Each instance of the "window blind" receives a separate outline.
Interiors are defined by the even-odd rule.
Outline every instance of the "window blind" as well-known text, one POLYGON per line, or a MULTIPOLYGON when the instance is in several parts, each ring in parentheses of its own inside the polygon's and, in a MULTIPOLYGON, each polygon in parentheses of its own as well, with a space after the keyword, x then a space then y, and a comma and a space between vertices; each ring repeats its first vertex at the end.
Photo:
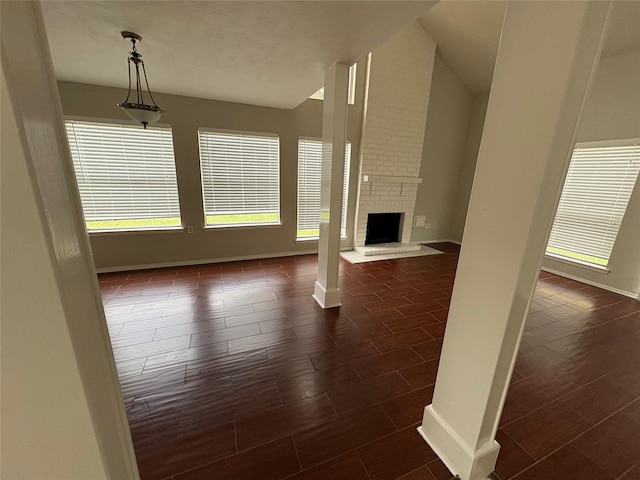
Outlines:
POLYGON ((69 120, 65 124, 85 219, 89 230, 138 229, 174 226, 181 225, 171 128, 150 127, 146 130, 141 126, 69 120))
MULTIPOLYGON (((322 141, 311 139, 299 139, 298 148, 298 219, 297 234, 298 238, 318 237, 319 233, 322 157, 322 141)), ((345 162, 343 192, 343 200, 341 212, 341 235, 346 236, 346 212, 347 206, 351 148, 351 144, 347 142, 345 150, 345 162)))
POLYGON ((548 254, 597 266, 606 267, 640 169, 640 141, 636 140, 579 144, 574 151, 563 189, 547 247, 548 254))
POLYGON ((341 236, 344 237, 346 236, 346 227, 347 213, 349 186, 350 159, 351 155, 351 143, 347 141, 345 148, 345 165, 343 179, 343 198, 341 214, 341 236))
POLYGON ((199 140, 202 181, 205 212, 207 225, 224 225, 278 223, 280 207, 279 190, 279 139, 278 135, 227 132, 199 129, 199 140))

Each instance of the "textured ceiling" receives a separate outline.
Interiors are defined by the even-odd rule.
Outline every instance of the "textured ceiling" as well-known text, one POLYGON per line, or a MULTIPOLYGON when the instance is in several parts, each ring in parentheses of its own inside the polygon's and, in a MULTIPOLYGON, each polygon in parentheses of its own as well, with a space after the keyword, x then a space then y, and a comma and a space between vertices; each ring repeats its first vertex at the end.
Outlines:
POLYGON ((61 80, 127 88, 126 60, 130 45, 118 33, 123 30, 133 31, 144 37, 138 49, 145 59, 151 91, 283 108, 294 108, 323 85, 323 72, 336 62, 353 63, 381 44, 403 27, 417 18, 436 2, 430 1, 360 1, 61 1, 41 2, 56 75, 61 80))
POLYGON ((604 56, 611 56, 629 52, 640 48, 640 0, 618 0, 613 2, 610 14, 609 23, 602 54, 604 56))
MULTIPOLYGON (((502 1, 389 1, 297 1, 56 1, 42 3, 44 16, 56 74, 62 80, 126 88, 126 57, 130 46, 118 35, 121 30, 135 31, 144 37, 139 49, 147 65, 152 91, 283 108, 294 108, 323 85, 323 72, 335 62, 353 63, 419 16, 419 21, 438 44, 438 51, 471 91, 477 93, 489 91, 506 3, 502 1)), ((602 56, 611 56, 640 48, 640 0, 614 2, 602 56)))
MULTIPOLYGON (((439 52, 451 68, 455 71, 466 86, 474 93, 489 92, 499 42, 502 23, 507 2, 501 1, 480 1, 444 1, 437 4, 420 17, 419 21, 437 43, 439 52)), ((610 56, 628 52, 640 48, 640 0, 625 1, 620 0, 613 2, 602 55, 610 56)), ((549 9, 553 8, 553 3, 549 1, 549 9)))

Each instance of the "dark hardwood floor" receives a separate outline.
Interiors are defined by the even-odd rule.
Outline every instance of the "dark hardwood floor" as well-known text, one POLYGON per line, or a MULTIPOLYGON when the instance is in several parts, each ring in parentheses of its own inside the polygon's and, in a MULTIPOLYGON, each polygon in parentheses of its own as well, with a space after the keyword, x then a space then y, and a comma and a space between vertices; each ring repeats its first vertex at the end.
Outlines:
MULTIPOLYGON (((341 262, 342 308, 322 311, 311 298, 316 274, 315 255, 100 275, 100 284, 142 480, 248 479, 415 480, 450 479, 449 472, 416 432, 425 405, 430 404, 458 255, 452 245, 442 245, 445 254, 353 265, 341 262)), ((497 438, 502 447, 496 471, 503 480, 640 479, 640 302, 564 278, 541 273, 497 438)))

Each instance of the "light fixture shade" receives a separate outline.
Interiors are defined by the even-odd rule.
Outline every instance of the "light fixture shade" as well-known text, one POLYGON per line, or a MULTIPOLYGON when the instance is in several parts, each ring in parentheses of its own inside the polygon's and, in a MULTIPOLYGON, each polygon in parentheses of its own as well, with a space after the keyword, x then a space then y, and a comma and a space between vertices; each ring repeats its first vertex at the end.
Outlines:
POLYGON ((136 104, 123 102, 118 105, 128 117, 135 121, 140 123, 145 126, 156 123, 161 117, 164 110, 160 107, 141 104, 136 104))

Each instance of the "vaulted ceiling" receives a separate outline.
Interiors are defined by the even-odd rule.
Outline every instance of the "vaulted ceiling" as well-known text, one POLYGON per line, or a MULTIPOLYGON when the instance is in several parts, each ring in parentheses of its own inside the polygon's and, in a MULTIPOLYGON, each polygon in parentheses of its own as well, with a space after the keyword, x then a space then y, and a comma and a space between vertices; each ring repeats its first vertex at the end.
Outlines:
MULTIPOLYGON (((438 50, 449 66, 454 70, 469 89, 475 93, 489 92, 499 43, 502 24, 507 2, 500 0, 478 1, 441 1, 422 15, 419 21, 434 39, 438 46, 438 50)), ((640 48, 640 1, 636 0, 625 1, 620 0, 612 2, 608 28, 602 53, 604 57, 625 53, 640 48)), ((554 4, 549 1, 549 9, 554 4)))
POLYGON ((131 45, 120 37, 120 31, 127 30, 140 34, 143 39, 138 49, 145 61, 152 91, 282 108, 294 108, 322 86, 324 71, 336 62, 353 63, 383 43, 401 28, 413 21, 436 2, 423 0, 401 1, 361 1, 42 1, 43 13, 57 79, 61 80, 120 87, 127 86, 126 58, 131 45))
POLYGON ((506 4, 504 1, 447 1, 439 3, 420 17, 419 21, 437 43, 438 52, 442 55, 448 65, 455 71, 466 86, 474 93, 488 92, 490 88, 497 52, 506 4))
MULTIPOLYGON (((294 108, 323 85, 323 71, 336 62, 353 63, 380 45, 404 26, 417 19, 437 43, 439 53, 473 93, 489 92, 506 2, 498 0, 458 1, 395 0, 285 1, 134 1, 46 1, 41 3, 57 78, 62 80, 118 87, 127 87, 126 58, 131 46, 120 37, 119 31, 130 30, 144 36, 139 48, 147 65, 152 91, 282 108, 294 108)), ((640 1, 614 1, 602 56, 609 56, 640 48, 640 1)))

